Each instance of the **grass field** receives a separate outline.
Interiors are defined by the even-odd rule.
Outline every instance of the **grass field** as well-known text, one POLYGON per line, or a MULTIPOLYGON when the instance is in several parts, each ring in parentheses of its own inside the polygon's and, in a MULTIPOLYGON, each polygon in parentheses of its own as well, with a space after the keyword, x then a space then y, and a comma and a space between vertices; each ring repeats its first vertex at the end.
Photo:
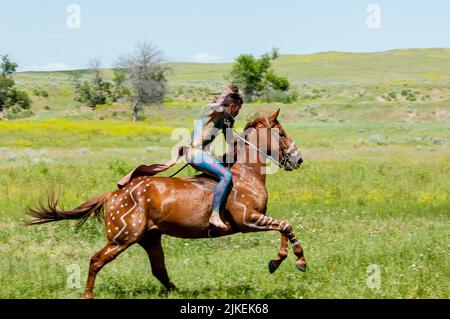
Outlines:
MULTIPOLYGON (((360 54, 328 53, 306 56, 283 56, 276 66, 291 78, 299 91, 300 101, 287 105, 262 103, 245 106, 236 125, 241 129, 247 120, 280 107, 282 123, 304 153, 305 164, 296 172, 280 172, 268 177, 269 202, 268 215, 291 222, 304 248, 309 268, 305 274, 295 270, 293 252, 275 274, 269 274, 266 263, 278 254, 279 233, 242 234, 216 239, 188 240, 163 237, 168 272, 179 290, 167 293, 152 275, 145 251, 135 245, 100 272, 95 289, 96 297, 107 298, 450 298, 450 152, 447 144, 450 139, 450 70, 449 49, 432 49, 360 54), (369 284, 373 265, 380 269, 380 288, 375 289, 369 284)), ((78 232, 67 222, 29 228, 21 226, 26 206, 35 204, 46 195, 47 190, 61 190, 64 207, 73 207, 97 194, 113 190, 117 180, 137 165, 168 159, 174 142, 169 137, 174 127, 191 127, 207 95, 196 95, 197 101, 185 98, 197 89, 213 91, 222 84, 229 65, 176 64, 170 81, 171 93, 165 107, 149 109, 145 114, 146 120, 134 124, 128 120, 129 106, 124 102, 93 111, 73 101, 67 73, 27 73, 18 75, 17 81, 23 89, 44 88, 50 92, 49 98, 33 96, 35 116, 31 119, 0 121, 0 245, 0 298, 82 298, 90 258, 105 242, 104 226, 91 221, 78 232), (80 286, 67 285, 67 281, 73 282, 72 270, 79 267, 81 273, 80 286)), ((193 174, 192 169, 181 174, 193 174)))

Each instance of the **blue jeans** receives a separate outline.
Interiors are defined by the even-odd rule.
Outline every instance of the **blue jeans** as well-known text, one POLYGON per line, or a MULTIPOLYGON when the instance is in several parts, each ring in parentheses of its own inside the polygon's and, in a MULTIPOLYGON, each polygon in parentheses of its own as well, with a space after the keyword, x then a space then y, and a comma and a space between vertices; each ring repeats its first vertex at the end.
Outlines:
POLYGON ((187 160, 190 165, 199 170, 209 175, 215 176, 219 178, 219 182, 216 186, 214 191, 213 204, 213 213, 219 213, 222 205, 226 197, 232 182, 232 175, 229 169, 226 168, 209 154, 203 150, 195 148, 191 148, 188 152, 187 160))

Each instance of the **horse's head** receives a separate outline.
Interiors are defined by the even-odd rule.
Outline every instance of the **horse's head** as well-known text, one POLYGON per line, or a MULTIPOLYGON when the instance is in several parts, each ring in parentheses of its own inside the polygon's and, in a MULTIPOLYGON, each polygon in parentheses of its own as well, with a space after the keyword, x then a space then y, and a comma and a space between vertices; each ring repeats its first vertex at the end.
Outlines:
POLYGON ((265 117, 260 117, 247 124, 245 131, 250 128, 254 128, 260 133, 257 135, 261 135, 261 132, 265 132, 267 143, 258 142, 258 147, 261 151, 265 152, 270 156, 276 156, 277 154, 279 165, 289 171, 299 168, 303 160, 300 152, 288 134, 277 119, 280 111, 279 108, 276 112, 269 116, 265 117))

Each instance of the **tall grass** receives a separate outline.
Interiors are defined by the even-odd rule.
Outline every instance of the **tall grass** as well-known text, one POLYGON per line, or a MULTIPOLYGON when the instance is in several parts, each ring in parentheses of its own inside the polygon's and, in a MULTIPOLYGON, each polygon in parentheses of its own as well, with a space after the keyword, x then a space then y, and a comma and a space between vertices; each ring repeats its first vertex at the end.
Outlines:
MULTIPOLYGON (((450 165, 448 145, 423 144, 418 150, 416 143, 399 143, 411 135, 450 137, 440 125, 418 124, 405 132, 395 124, 309 124, 285 122, 285 127, 304 152, 305 165, 296 172, 280 172, 267 178, 269 197, 268 215, 291 222, 304 248, 309 267, 307 274, 295 270, 293 253, 274 275, 268 273, 267 262, 276 256, 280 234, 270 233, 240 234, 220 239, 188 240, 165 237, 163 241, 170 276, 180 290, 168 294, 152 276, 145 252, 137 246, 131 248, 100 272, 95 290, 97 297, 110 298, 336 298, 448 298, 450 289, 450 267, 448 255, 448 226, 450 207, 450 165), (381 289, 372 289, 367 285, 369 265, 377 265, 381 272, 381 289), (366 138, 375 132, 386 137, 387 144, 381 145, 371 142, 359 144, 359 138, 366 138)), ((24 208, 44 198, 47 190, 61 190, 64 207, 73 207, 93 196, 114 189, 116 181, 137 164, 154 162, 167 158, 172 141, 166 137, 171 125, 152 126, 146 123, 135 124, 119 121, 87 121, 66 119, 34 122, 0 122, 0 206, 0 298, 78 298, 82 296, 89 258, 105 243, 104 226, 91 221, 77 233, 69 222, 28 228, 21 225, 24 216, 24 208), (67 285, 71 272, 70 267, 80 267, 80 286, 67 285), (19 140, 29 140, 33 148, 12 143, 19 140)))

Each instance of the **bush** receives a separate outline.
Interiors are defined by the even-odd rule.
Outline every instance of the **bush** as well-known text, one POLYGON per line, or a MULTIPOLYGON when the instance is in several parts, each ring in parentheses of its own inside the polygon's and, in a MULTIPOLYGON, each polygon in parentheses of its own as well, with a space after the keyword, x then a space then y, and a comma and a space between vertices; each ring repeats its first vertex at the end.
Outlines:
POLYGON ((31 110, 32 109, 24 109, 17 105, 14 105, 6 110, 4 117, 11 120, 13 119, 17 119, 26 118, 32 116, 33 114, 31 110))
POLYGON ((38 89, 34 88, 33 91, 32 91, 35 96, 47 98, 49 97, 49 93, 45 90, 41 89, 38 89))
POLYGON ((23 117, 31 115, 31 111, 23 111, 25 110, 29 110, 31 105, 31 101, 29 97, 26 92, 18 90, 15 86, 15 83, 12 77, 15 72, 16 72, 17 64, 11 61, 7 55, 3 55, 5 56, 1 56, 0 75, 0 112, 6 110, 7 110, 6 118, 12 118, 23 117))
POLYGON ((384 136, 379 135, 375 134, 369 136, 369 140, 379 145, 384 145, 388 143, 384 137, 384 136))
POLYGON ((298 97, 298 93, 295 91, 284 91, 276 90, 270 89, 272 90, 267 90, 260 96, 258 100, 268 102, 268 103, 275 102, 283 103, 288 104, 297 101, 298 97))

